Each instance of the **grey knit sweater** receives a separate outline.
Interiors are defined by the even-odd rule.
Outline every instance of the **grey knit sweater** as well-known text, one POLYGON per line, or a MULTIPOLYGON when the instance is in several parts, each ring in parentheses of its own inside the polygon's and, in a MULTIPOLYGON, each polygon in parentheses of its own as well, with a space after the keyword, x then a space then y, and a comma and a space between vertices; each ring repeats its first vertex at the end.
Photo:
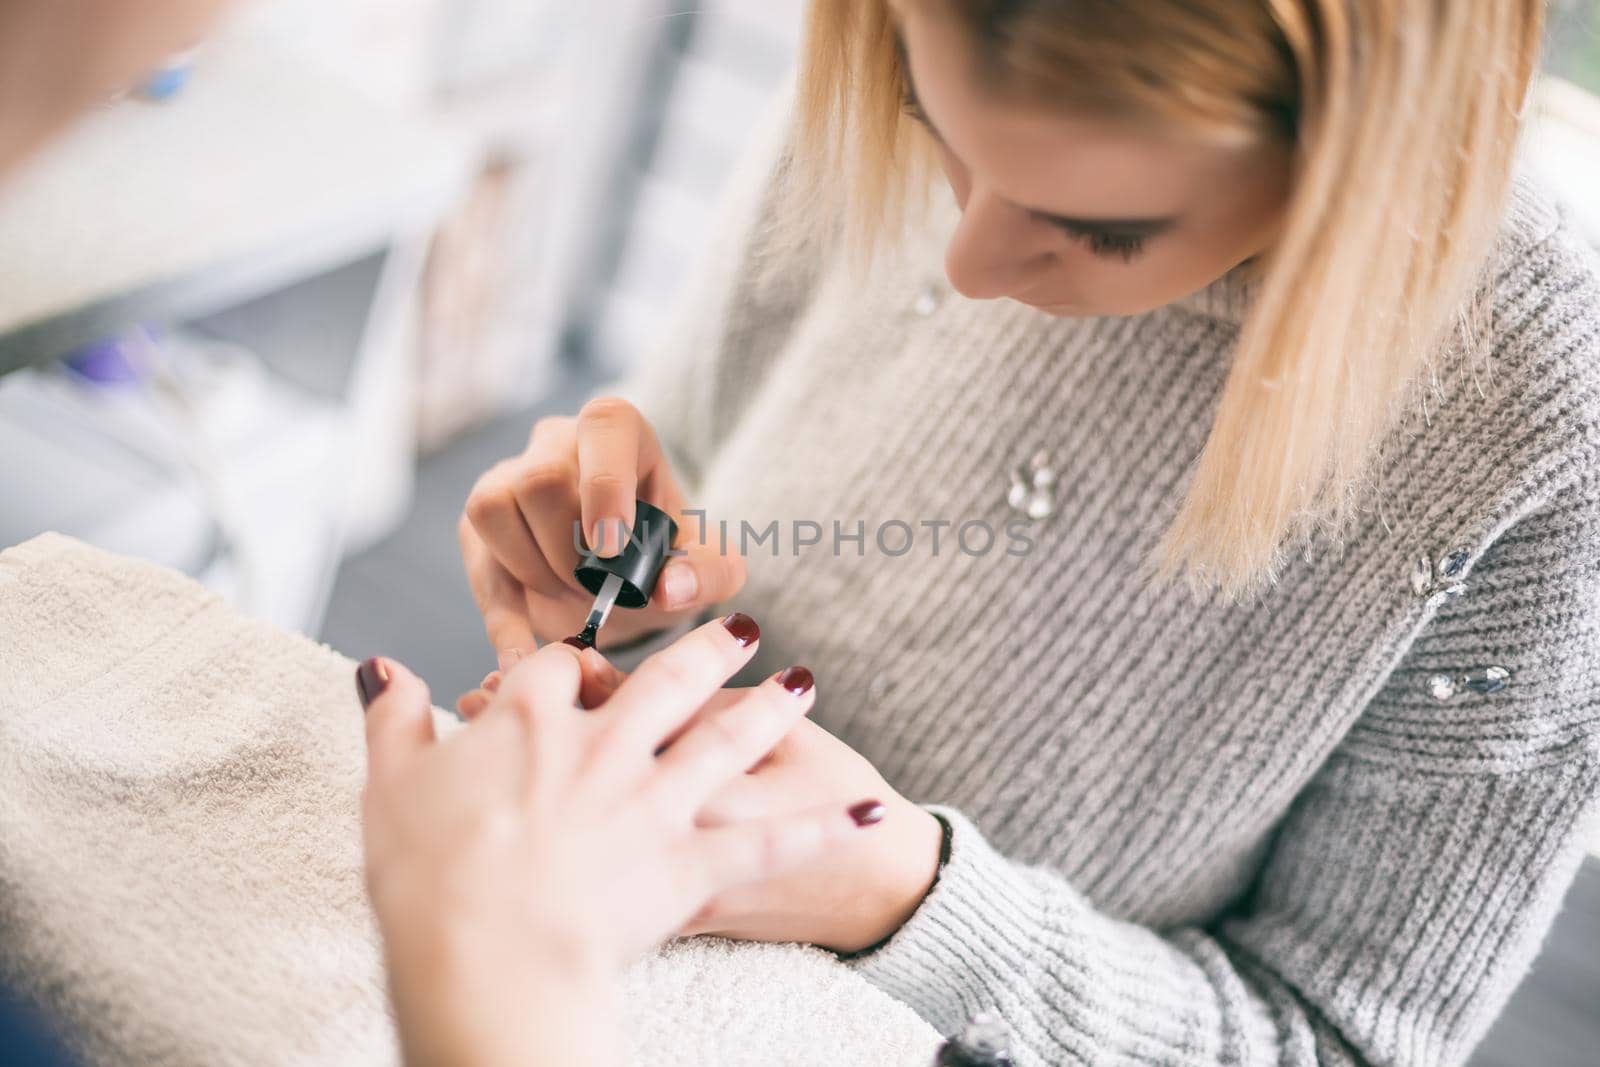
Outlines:
POLYGON ((747 552, 750 582, 735 603, 763 625, 760 671, 803 662, 819 677, 816 720, 870 759, 893 786, 951 821, 953 852, 933 892, 891 942, 853 965, 948 1032, 979 1010, 997 1011, 1011 1028, 1018 1064, 1456 1064, 1466 1057, 1529 964, 1579 861, 1600 792, 1600 288, 1594 263, 1539 192, 1519 182, 1494 259, 1494 335, 1484 347, 1447 346, 1425 398, 1387 441, 1360 521, 1340 544, 1319 542, 1294 558, 1271 589, 1246 604, 1145 583, 1140 571, 1176 505, 1207 431, 1248 295, 1232 276, 1181 302, 1138 317, 1056 321, 1010 301, 972 302, 947 292, 940 269, 949 204, 864 279, 832 253, 780 251, 771 239, 772 182, 750 180, 676 339, 631 386, 709 517, 707 532, 747 552))

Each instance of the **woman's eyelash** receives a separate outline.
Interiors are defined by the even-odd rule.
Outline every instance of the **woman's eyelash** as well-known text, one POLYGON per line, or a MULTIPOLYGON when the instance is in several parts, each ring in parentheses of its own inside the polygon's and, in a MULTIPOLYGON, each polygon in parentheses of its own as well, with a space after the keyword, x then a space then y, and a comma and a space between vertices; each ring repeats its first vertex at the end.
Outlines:
POLYGON ((1068 230, 1068 235, 1083 242, 1093 254, 1110 258, 1119 258, 1124 262, 1128 262, 1144 251, 1146 237, 1142 235, 1075 231, 1068 230))
POLYGON ((931 130, 931 122, 922 107, 908 82, 902 86, 901 95, 901 107, 904 114, 931 130))

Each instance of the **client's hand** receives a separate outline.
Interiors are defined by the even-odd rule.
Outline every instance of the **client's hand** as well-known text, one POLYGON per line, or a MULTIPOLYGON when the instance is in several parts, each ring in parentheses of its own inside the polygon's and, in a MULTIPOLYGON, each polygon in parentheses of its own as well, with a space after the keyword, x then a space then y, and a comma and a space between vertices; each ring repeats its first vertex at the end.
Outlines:
POLYGON ((710 934, 744 940, 809 942, 839 952, 855 952, 877 944, 897 931, 919 907, 937 874, 943 830, 934 816, 894 791, 867 759, 810 720, 801 720, 758 767, 726 784, 699 813, 701 825, 737 824, 745 820, 779 817, 817 805, 847 803, 850 797, 868 795, 880 798, 889 822, 880 834, 820 856, 800 869, 717 893, 685 928, 683 934, 710 934))
POLYGON ((697 716, 725 680, 752 656, 747 618, 707 624, 647 661, 594 712, 578 708, 582 676, 577 650, 557 643, 523 660, 505 675, 488 707, 446 741, 435 739, 425 684, 392 660, 370 660, 358 671, 358 686, 367 705, 369 776, 363 806, 368 890, 383 937, 402 1045, 409 1063, 610 1063, 616 1058, 615 985, 620 967, 684 925, 713 898, 737 886, 778 877, 860 833, 844 802, 771 819, 700 826, 695 815, 711 794, 761 759, 810 707, 811 691, 772 680, 697 716))
MULTIPOLYGON (((706 827, 781 816, 860 796, 879 797, 890 825, 870 839, 858 839, 784 875, 728 889, 714 896, 680 932, 685 935, 712 934, 736 939, 809 942, 840 952, 860 951, 890 936, 916 911, 936 876, 943 829, 930 813, 898 794, 867 759, 808 719, 804 719, 752 770, 727 782, 701 809, 697 822, 706 827)), ((602 706, 627 678, 592 648, 582 653, 582 699, 587 706, 602 706)), ((485 679, 484 686, 463 696, 458 706, 468 718, 481 713, 503 681, 498 670, 485 679)), ((743 689, 723 689, 697 713, 705 716, 742 697, 743 689)))

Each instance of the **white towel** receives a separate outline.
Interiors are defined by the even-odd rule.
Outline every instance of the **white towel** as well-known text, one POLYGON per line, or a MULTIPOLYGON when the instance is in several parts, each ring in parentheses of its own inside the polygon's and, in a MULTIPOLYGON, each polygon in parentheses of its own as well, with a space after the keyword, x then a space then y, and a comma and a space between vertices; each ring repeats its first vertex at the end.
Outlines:
MULTIPOLYGON (((363 890, 357 817, 365 754, 350 661, 323 646, 243 617, 186 577, 51 534, 0 552, 0 979, 42 1008, 89 1063, 101 1064, 389 1064, 397 1060, 376 938, 363 890)), ((637 1064, 927 1066, 939 1039, 914 1013, 816 949, 701 940, 680 943, 641 963, 629 976, 628 1021, 637 1064)))

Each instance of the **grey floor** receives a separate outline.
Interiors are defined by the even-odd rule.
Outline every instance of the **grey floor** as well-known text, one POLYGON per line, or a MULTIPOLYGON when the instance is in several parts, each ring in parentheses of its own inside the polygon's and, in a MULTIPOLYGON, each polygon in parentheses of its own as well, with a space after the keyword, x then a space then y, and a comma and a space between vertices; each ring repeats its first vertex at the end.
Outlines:
MULTIPOLYGON (((370 551, 346 562, 339 575, 322 636, 332 646, 354 657, 382 654, 403 660, 431 684, 437 702, 448 705, 460 693, 477 685, 494 663, 463 576, 455 544, 455 523, 466 495, 478 475, 496 461, 522 451, 532 422, 543 412, 571 413, 590 391, 591 382, 576 376, 570 385, 539 410, 508 416, 463 438, 422 464, 414 513, 400 530, 370 551)), ((1588 859, 1534 968, 1471 1062, 1472 1067, 1595 1067, 1600 1064, 1600 861, 1588 859)))

